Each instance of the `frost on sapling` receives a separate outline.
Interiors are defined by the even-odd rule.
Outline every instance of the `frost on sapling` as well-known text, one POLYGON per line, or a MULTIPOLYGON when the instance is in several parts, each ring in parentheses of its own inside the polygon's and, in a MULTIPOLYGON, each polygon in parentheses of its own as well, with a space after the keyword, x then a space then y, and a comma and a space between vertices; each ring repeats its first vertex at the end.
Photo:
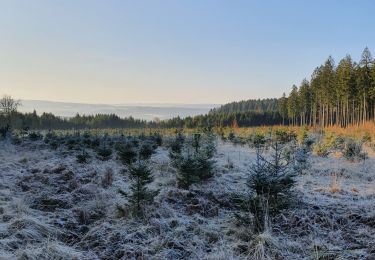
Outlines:
POLYGON ((232 142, 234 141, 236 137, 233 131, 232 131, 228 134, 227 141, 228 139, 231 143, 232 142))
POLYGON ((85 148, 84 150, 83 148, 81 153, 76 155, 77 162, 83 164, 87 163, 89 158, 90 158, 90 155, 86 152, 85 148))
POLYGON ((97 155, 97 157, 99 160, 106 161, 110 159, 112 154, 112 149, 104 145, 99 147, 96 149, 97 155))
POLYGON ((156 146, 151 143, 152 142, 146 141, 142 143, 139 150, 139 155, 140 159, 145 160, 150 159, 153 153, 154 154, 155 152, 155 148, 158 146, 156 146))
POLYGON ((199 170, 199 166, 193 155, 193 153, 189 151, 187 151, 183 153, 185 154, 180 154, 178 158, 175 159, 174 165, 176 166, 177 170, 177 185, 179 188, 188 189, 190 186, 192 184, 200 181, 199 174, 198 175, 199 170))
POLYGON ((266 143, 266 136, 264 134, 257 132, 253 132, 250 136, 248 142, 249 142, 249 146, 253 148, 258 148, 263 147, 266 143))
POLYGON ((297 173, 302 174, 302 173, 310 168, 310 164, 308 159, 309 157, 309 148, 305 146, 300 146, 295 150, 294 159, 294 169, 297 173))
POLYGON ((314 142, 313 141, 308 135, 306 130, 303 130, 302 134, 298 137, 298 142, 296 143, 292 141, 292 148, 293 152, 291 160, 293 160, 293 167, 295 171, 299 174, 301 174, 305 171, 309 169, 311 166, 309 160, 310 153, 311 151, 311 147, 314 142))
POLYGON ((270 144, 271 155, 267 159, 263 154, 261 146, 257 148, 257 157, 255 163, 251 165, 247 182, 248 194, 244 195, 236 195, 235 198, 242 212, 235 215, 241 224, 252 226, 255 232, 259 233, 264 231, 268 224, 268 218, 277 214, 282 210, 287 208, 291 203, 293 198, 292 194, 295 183, 294 178, 296 174, 290 157, 285 157, 284 152, 285 146, 276 141, 270 144))
POLYGON ((308 134, 308 129, 306 128, 305 127, 299 135, 298 134, 297 140, 300 145, 306 148, 309 153, 312 149, 313 143, 314 145, 314 140, 308 134))
POLYGON ((297 137, 297 135, 292 131, 288 131, 284 129, 277 129, 275 133, 275 138, 278 143, 282 144, 286 144, 291 142, 296 141, 297 137))
POLYGON ((343 152, 342 150, 343 156, 349 161, 351 162, 358 161, 356 162, 366 160, 368 156, 366 152, 363 151, 363 143, 361 142, 356 142, 356 141, 352 139, 347 139, 349 140, 346 140, 343 146, 343 152))
POLYGON ((42 139, 43 138, 42 134, 38 133, 40 132, 32 131, 34 132, 30 132, 28 136, 29 138, 29 140, 33 141, 37 141, 42 139))
POLYGON ((133 213, 137 216, 144 216, 144 207, 149 204, 153 202, 154 198, 158 193, 158 191, 152 191, 147 188, 147 185, 153 182, 153 178, 151 170, 144 161, 139 161, 139 162, 131 166, 129 170, 129 175, 132 182, 130 186, 130 194, 128 198, 133 210, 133 213))
MULTIPOLYGON (((146 206, 151 204, 154 200, 154 198, 158 193, 160 191, 153 191, 148 188, 148 184, 152 183, 153 181, 152 171, 147 164, 147 161, 138 160, 137 162, 132 164, 128 166, 129 177, 131 181, 129 192, 126 192, 122 190, 119 190, 119 193, 128 199, 129 204, 132 216, 137 217, 143 218, 145 216, 145 212, 146 206)), ((118 206, 117 208, 121 215, 126 215, 126 209, 122 207, 118 206)))
POLYGON ((118 146, 117 151, 118 156, 122 163, 126 165, 130 165, 137 160, 137 150, 135 146, 130 142, 126 142, 125 144, 118 146))
MULTIPOLYGON (((159 191, 153 191, 148 188, 148 184, 153 182, 152 170, 149 166, 149 160, 154 152, 155 148, 152 144, 145 141, 141 144, 139 149, 136 149, 135 144, 140 142, 136 142, 128 142, 118 148, 118 154, 123 164, 127 167, 127 172, 131 183, 129 188, 129 192, 120 189, 119 193, 125 197, 126 197, 129 203, 129 207, 124 207, 118 206, 117 208, 120 214, 124 216, 127 215, 126 208, 130 208, 133 217, 144 218, 146 206, 150 204, 154 201, 154 197, 158 194, 159 191)), ((126 171, 123 171, 124 175, 126 171)))
POLYGON ((317 143, 313 145, 313 152, 317 155, 322 157, 326 157, 332 152, 338 151, 343 149, 345 142, 344 138, 341 135, 337 136, 333 133, 329 133, 323 136, 325 137, 317 143))
POLYGON ((182 134, 182 130, 176 130, 176 134, 170 145, 169 154, 169 156, 173 163, 173 161, 174 161, 180 156, 184 145, 185 139, 184 135, 182 134))

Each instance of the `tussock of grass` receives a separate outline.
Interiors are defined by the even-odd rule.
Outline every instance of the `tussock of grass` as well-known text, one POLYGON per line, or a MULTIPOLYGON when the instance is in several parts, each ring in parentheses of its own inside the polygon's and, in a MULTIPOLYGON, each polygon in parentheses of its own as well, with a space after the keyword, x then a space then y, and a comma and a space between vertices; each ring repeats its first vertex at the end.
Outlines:
POLYGON ((339 193, 341 190, 338 178, 338 174, 337 173, 333 173, 335 174, 332 174, 331 181, 329 189, 329 192, 334 193, 339 193))
POLYGON ((250 242, 249 247, 249 251, 248 258, 252 260, 268 260, 275 259, 275 256, 278 255, 278 246, 277 242, 269 231, 262 232, 264 233, 259 234, 250 242))

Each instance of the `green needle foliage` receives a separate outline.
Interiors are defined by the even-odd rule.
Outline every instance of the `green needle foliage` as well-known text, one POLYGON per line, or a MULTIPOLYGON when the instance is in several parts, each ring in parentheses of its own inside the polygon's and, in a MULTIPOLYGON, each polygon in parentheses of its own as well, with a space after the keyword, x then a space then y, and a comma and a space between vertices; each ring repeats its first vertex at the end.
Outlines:
POLYGON ((249 190, 249 196, 237 196, 238 201, 241 208, 246 211, 252 213, 253 217, 251 220, 246 213, 245 217, 239 213, 237 216, 240 221, 247 224, 252 224, 256 232, 263 232, 268 223, 266 223, 269 216, 273 216, 290 205, 293 197, 292 194, 295 183, 294 178, 297 172, 295 171, 290 157, 284 157, 284 151, 285 147, 276 141, 272 143, 270 147, 271 151, 271 155, 268 159, 263 155, 260 148, 257 149, 257 157, 256 162, 250 167, 250 174, 247 182, 247 186, 249 190))
MULTIPOLYGON (((194 134, 192 138, 189 142, 186 142, 177 150, 174 148, 178 145, 171 146, 170 157, 174 166, 177 170, 177 185, 179 188, 188 189, 194 183, 207 180, 213 176, 214 162, 213 157, 216 151, 215 142, 214 144, 215 136, 207 132, 203 135, 199 134, 194 134)), ((178 138, 174 141, 178 140, 178 138)))
POLYGON ((199 174, 199 170, 200 166, 197 162, 197 161, 191 154, 187 154, 185 158, 181 156, 178 160, 180 160, 176 163, 177 165, 178 170, 177 177, 177 183, 178 187, 185 189, 188 189, 190 186, 192 184, 200 181, 199 174))
POLYGON ((83 164, 87 163, 87 162, 90 157, 90 156, 83 148, 82 153, 76 155, 77 162, 83 164))
POLYGON ((117 153, 122 163, 126 165, 130 165, 134 162, 136 161, 137 155, 136 147, 129 142, 126 143, 122 145, 117 148, 117 153))
POLYGON ((155 148, 152 143, 148 142, 144 142, 140 147, 139 152, 139 158, 143 160, 147 160, 151 158, 152 154, 155 152, 155 148))
POLYGON ((183 135, 181 130, 176 130, 176 134, 175 138, 172 141, 170 145, 170 152, 169 156, 172 158, 176 156, 182 152, 182 149, 185 141, 185 137, 183 135))
POLYGON ((98 159, 103 160, 101 161, 105 161, 109 160, 112 154, 112 149, 105 147, 107 146, 101 146, 103 147, 98 147, 97 150, 97 155, 98 159))
POLYGON ((193 135, 192 146, 195 150, 195 152, 198 152, 201 144, 201 135, 200 133, 196 133, 193 135))
POLYGON ((145 162, 139 161, 129 167, 129 174, 131 181, 130 190, 130 194, 127 195, 129 202, 130 202, 133 214, 138 217, 144 217, 144 212, 145 206, 150 204, 153 202, 154 198, 158 193, 158 191, 152 191, 147 188, 147 185, 153 182, 153 178, 151 170, 145 162))
POLYGON ((346 141, 343 148, 343 156, 348 160, 352 162, 357 161, 362 161, 366 159, 367 159, 367 153, 363 151, 363 143, 361 142, 357 142, 352 139, 350 139, 346 141))

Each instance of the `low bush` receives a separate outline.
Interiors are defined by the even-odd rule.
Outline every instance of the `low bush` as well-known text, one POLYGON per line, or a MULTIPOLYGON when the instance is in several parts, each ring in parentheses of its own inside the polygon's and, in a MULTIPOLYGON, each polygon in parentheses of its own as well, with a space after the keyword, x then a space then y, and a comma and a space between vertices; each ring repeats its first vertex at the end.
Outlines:
POLYGON ((344 137, 343 137, 340 135, 336 135, 333 133, 329 133, 324 136, 323 142, 326 147, 330 150, 338 150, 342 149, 343 146, 345 141, 344 137))
POLYGON ((228 135, 226 139, 230 141, 231 142, 233 142, 234 141, 236 137, 234 133, 231 131, 228 135))
POLYGON ((367 153, 363 151, 363 146, 362 142, 357 142, 352 139, 348 139, 345 143, 343 150, 343 156, 348 160, 353 162, 354 161, 361 161, 367 159, 367 153))
POLYGON ((89 158, 90 158, 90 156, 84 149, 81 154, 77 154, 76 156, 77 162, 82 164, 87 163, 89 158))
POLYGON ((97 154, 97 158, 103 161, 106 161, 110 159, 112 154, 112 149, 105 146, 101 146, 96 149, 97 154))
POLYGON ((101 182, 103 188, 107 188, 111 186, 113 182, 114 178, 114 174, 112 169, 108 168, 107 168, 104 173, 102 177, 101 182))
POLYGON ((56 150, 59 146, 59 142, 57 141, 51 141, 50 144, 51 149, 56 150))
POLYGON ((117 153, 119 158, 123 164, 127 165, 131 165, 132 163, 136 161, 137 157, 138 154, 135 146, 130 142, 125 142, 127 143, 118 146, 117 149, 117 153))
POLYGON ((320 142, 321 143, 315 143, 317 144, 313 145, 313 153, 317 155, 322 157, 326 157, 330 154, 330 150, 329 147, 320 142))
POLYGON ((145 160, 150 159, 152 155, 155 151, 156 146, 155 148, 151 142, 145 142, 140 146, 139 153, 139 158, 143 160, 145 160))
POLYGON ((92 141, 91 134, 88 132, 84 132, 82 136, 82 144, 83 144, 88 147, 92 147, 92 141))
POLYGON ((43 137, 40 133, 36 132, 30 132, 28 136, 29 140, 33 141, 37 141, 42 139, 43 137))
POLYGON ((274 139, 281 144, 285 144, 291 142, 291 141, 295 141, 297 139, 297 135, 292 131, 288 131, 284 129, 277 129, 275 132, 275 137, 274 139))
POLYGON ((22 143, 22 139, 17 135, 15 135, 13 136, 11 142, 12 140, 12 144, 16 145, 20 145, 22 143))
POLYGON ((372 142, 372 138, 370 133, 368 132, 367 132, 363 135, 362 140, 362 142, 365 143, 370 143, 372 142))
POLYGON ((250 147, 257 148, 263 147, 266 143, 267 140, 265 135, 263 133, 255 132, 253 133, 252 133, 249 139, 249 143, 250 147))
POLYGON ((80 150, 80 138, 75 136, 67 136, 63 139, 67 140, 65 142, 65 144, 68 150, 80 150))
POLYGON ((314 143, 314 139, 310 136, 308 134, 307 130, 305 129, 298 135, 297 140, 298 144, 304 147, 309 151, 311 151, 312 147, 314 143))
POLYGON ((182 133, 182 131, 176 131, 176 135, 172 141, 169 148, 170 148, 170 157, 172 157, 175 155, 173 154, 177 154, 181 153, 185 140, 185 138, 182 133))
POLYGON ((91 140, 90 145, 92 146, 90 147, 94 149, 100 146, 101 144, 100 138, 96 137, 92 139, 91 140))
POLYGON ((7 126, 0 127, 0 137, 3 139, 5 139, 8 135, 10 133, 11 129, 9 125, 5 125, 7 126))
POLYGON ((295 151, 294 160, 294 170, 300 174, 302 174, 302 173, 310 168, 310 164, 308 160, 309 156, 309 148, 306 146, 300 146, 302 147, 298 147, 295 151))
POLYGON ((156 133, 151 136, 151 137, 153 141, 154 141, 157 146, 161 146, 163 144, 163 140, 162 136, 158 133, 156 133))

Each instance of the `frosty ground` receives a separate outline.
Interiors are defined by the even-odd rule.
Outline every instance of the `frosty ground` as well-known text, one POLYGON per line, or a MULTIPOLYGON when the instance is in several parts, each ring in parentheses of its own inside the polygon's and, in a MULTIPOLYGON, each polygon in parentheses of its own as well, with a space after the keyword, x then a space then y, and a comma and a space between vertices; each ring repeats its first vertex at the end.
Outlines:
POLYGON ((326 158, 311 155, 310 160, 311 168, 297 178, 296 205, 271 220, 271 229, 249 241, 251 235, 245 227, 236 225, 231 197, 233 193, 246 191, 246 181, 251 165, 255 159, 255 150, 248 147, 219 142, 216 156, 215 175, 207 182, 195 184, 188 191, 176 188, 175 170, 171 166, 167 147, 159 147, 151 162, 155 180, 151 187, 160 190, 155 202, 147 211, 147 218, 141 221, 118 216, 117 205, 125 204, 125 200, 118 192, 119 188, 126 189, 129 184, 126 174, 121 174, 123 167, 114 157, 108 161, 101 161, 93 157, 88 164, 77 164, 75 153, 63 148, 53 151, 41 141, 26 141, 18 145, 1 141, 0 159, 0 259, 198 259, 254 259, 259 255, 273 259, 375 259, 375 156, 369 149, 369 158, 361 162, 349 162, 341 156, 333 154, 326 158), (110 170, 115 175, 112 185, 104 185, 103 180, 110 170))

